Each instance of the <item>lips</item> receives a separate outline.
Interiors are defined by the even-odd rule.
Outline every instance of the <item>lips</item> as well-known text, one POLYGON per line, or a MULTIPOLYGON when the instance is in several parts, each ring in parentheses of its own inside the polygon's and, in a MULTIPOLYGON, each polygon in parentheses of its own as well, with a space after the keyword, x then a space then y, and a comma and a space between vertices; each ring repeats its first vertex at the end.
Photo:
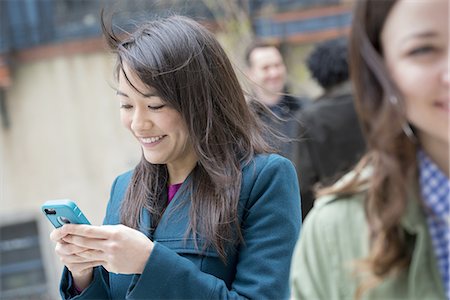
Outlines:
POLYGON ((161 136, 144 137, 138 137, 139 141, 144 144, 152 144, 158 142, 166 136, 167 135, 159 135, 161 136))

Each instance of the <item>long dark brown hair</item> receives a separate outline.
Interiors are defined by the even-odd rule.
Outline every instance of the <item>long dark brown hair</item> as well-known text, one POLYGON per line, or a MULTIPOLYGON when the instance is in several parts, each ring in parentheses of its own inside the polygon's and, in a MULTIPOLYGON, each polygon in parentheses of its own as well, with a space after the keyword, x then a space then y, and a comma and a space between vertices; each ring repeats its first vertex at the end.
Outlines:
MULTIPOLYGON (((199 159, 188 181, 188 188, 184 190, 190 194, 190 222, 188 231, 192 233, 194 238, 204 238, 206 242, 205 247, 212 245, 221 257, 225 261, 227 245, 238 242, 242 238, 237 211, 242 178, 241 168, 251 160, 255 154, 274 152, 263 137, 264 126, 250 109, 231 64, 224 51, 212 33, 196 22, 188 18, 180 16, 172 16, 158 19, 141 24, 134 32, 117 34, 113 32, 111 19, 107 21, 102 12, 102 29, 110 48, 118 57, 116 73, 123 72, 124 65, 146 85, 156 90, 163 101, 179 112, 188 129, 190 140, 199 159)), ((141 225, 140 215, 143 207, 151 213, 153 230, 157 225, 166 207, 167 200, 160 196, 167 187, 168 173, 166 166, 148 163, 143 156, 133 173, 121 210, 121 222, 130 227, 138 229, 141 225)))
POLYGON ((363 293, 379 284, 384 278, 399 272, 409 265, 410 255, 407 250, 404 234, 400 226, 401 219, 405 212, 407 204, 407 185, 415 171, 416 163, 415 157, 416 145, 404 132, 402 128, 407 122, 402 97, 390 76, 383 59, 383 49, 380 38, 386 18, 397 0, 357 0, 355 4, 350 39, 350 70, 355 92, 355 104, 367 142, 367 152, 355 168, 355 177, 344 185, 336 185, 321 191, 320 194, 354 194, 361 190, 361 186, 368 186, 365 204, 365 210, 370 232, 370 248, 369 255, 357 263, 357 274, 363 275, 355 296, 359 298, 363 293), (370 178, 362 178, 361 171, 369 166, 372 170, 370 178))

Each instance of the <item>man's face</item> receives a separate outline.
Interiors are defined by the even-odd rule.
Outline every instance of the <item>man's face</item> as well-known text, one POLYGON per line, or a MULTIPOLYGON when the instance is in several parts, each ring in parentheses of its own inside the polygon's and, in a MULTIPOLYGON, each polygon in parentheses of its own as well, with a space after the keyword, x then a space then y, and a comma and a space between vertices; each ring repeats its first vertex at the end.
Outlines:
POLYGON ((273 47, 260 47, 262 48, 257 48, 252 51, 249 58, 250 61, 249 74, 250 79, 258 85, 259 87, 264 89, 268 92, 274 94, 283 92, 286 79, 286 68, 281 55, 277 48, 273 47))

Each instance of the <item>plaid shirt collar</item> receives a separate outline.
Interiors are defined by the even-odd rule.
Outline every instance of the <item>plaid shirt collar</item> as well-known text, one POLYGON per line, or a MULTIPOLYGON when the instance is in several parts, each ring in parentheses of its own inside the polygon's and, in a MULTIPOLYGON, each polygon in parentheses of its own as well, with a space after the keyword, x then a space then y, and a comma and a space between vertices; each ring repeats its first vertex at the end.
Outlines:
POLYGON ((450 299, 450 261, 449 259, 450 249, 450 180, 446 176, 426 154, 423 150, 419 150, 417 156, 419 167, 419 177, 422 197, 425 208, 427 222, 428 228, 432 242, 437 264, 440 271, 442 280, 446 294, 447 299, 450 299))
POLYGON ((421 192, 427 213, 438 219, 440 221, 449 222, 450 212, 450 181, 447 177, 427 155, 423 150, 419 150, 417 155, 419 164, 420 179, 421 192))

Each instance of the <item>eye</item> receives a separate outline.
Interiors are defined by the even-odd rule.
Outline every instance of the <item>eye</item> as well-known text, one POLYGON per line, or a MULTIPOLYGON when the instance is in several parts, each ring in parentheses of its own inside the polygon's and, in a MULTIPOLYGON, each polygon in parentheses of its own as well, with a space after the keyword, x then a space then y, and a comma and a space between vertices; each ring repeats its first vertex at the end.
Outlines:
POLYGON ((128 104, 120 104, 120 108, 123 109, 127 110, 133 108, 133 106, 128 104))
POLYGON ((426 45, 428 46, 425 46, 417 47, 410 51, 408 54, 412 56, 415 56, 427 54, 432 52, 436 49, 432 46, 426 45))
POLYGON ((162 105, 158 105, 154 106, 148 105, 148 108, 152 110, 159 110, 165 107, 167 105, 163 104, 162 105))

